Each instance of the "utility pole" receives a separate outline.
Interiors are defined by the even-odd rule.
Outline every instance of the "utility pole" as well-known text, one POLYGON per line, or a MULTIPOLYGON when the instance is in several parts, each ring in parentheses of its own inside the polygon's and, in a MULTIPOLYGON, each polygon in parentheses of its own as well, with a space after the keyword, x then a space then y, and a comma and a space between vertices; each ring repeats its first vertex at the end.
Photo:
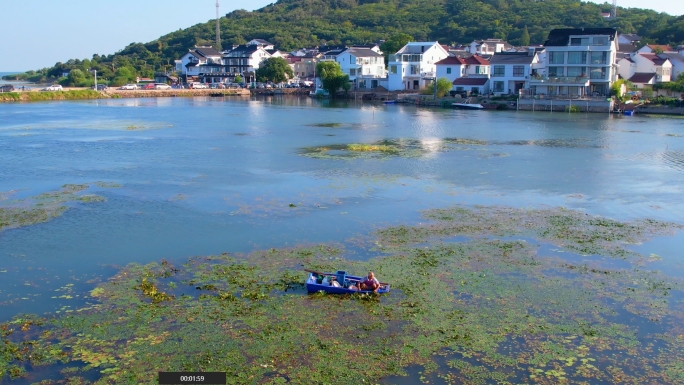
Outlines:
POLYGON ((220 7, 219 0, 216 0, 216 50, 219 51, 221 50, 220 26, 220 7))

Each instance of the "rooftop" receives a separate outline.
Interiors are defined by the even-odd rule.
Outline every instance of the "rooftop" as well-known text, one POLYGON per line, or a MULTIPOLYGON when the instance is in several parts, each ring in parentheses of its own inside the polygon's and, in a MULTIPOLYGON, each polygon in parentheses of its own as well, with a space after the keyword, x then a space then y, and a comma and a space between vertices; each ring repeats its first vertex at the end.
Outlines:
POLYGON ((485 77, 472 77, 474 78, 467 77, 464 77, 453 80, 453 85, 462 86, 484 86, 489 80, 489 78, 485 77))
POLYGON ((662 58, 658 56, 660 55, 654 54, 647 54, 643 53, 639 55, 651 61, 655 64, 659 66, 661 66, 670 59, 666 58, 662 58))
POLYGON ((639 83, 641 84, 648 83, 654 78, 656 74, 654 73, 635 73, 629 80, 633 83, 639 83))
POLYGON ((346 51, 353 55, 357 57, 383 57, 385 56, 372 50, 367 48, 351 48, 346 51))
POLYGON ((526 52, 512 52, 514 53, 506 52, 501 52, 493 55, 490 61, 491 64, 532 64, 536 55, 531 55, 526 52))
POLYGON ((570 28, 566 29, 555 29, 550 32, 544 45, 548 47, 551 46, 569 46, 571 36, 609 36, 611 41, 615 41, 617 34, 617 30, 613 28, 587 28, 573 29, 570 28))

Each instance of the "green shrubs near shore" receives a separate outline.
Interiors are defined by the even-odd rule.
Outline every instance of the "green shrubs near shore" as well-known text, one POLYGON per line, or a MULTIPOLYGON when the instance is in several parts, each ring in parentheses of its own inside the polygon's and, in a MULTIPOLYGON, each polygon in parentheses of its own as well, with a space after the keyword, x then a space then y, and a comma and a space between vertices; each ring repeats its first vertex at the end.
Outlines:
POLYGON ((580 107, 575 105, 570 105, 572 106, 566 106, 565 111, 566 112, 573 113, 577 113, 581 112, 581 111, 580 107))
POLYGON ((99 92, 94 90, 86 89, 88 90, 77 90, 49 92, 25 92, 21 93, 13 92, 0 94, 0 101, 38 101, 61 100, 72 100, 95 99, 105 98, 106 97, 99 92))

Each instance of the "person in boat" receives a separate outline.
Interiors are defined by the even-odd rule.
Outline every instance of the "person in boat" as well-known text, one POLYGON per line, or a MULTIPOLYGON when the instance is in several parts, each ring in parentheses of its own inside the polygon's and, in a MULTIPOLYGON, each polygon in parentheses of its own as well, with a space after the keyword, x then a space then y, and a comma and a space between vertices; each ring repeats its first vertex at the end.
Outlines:
POLYGON ((368 275, 360 282, 359 287, 359 289, 363 291, 372 291, 377 292, 380 286, 379 282, 375 277, 374 273, 372 271, 368 273, 368 275))

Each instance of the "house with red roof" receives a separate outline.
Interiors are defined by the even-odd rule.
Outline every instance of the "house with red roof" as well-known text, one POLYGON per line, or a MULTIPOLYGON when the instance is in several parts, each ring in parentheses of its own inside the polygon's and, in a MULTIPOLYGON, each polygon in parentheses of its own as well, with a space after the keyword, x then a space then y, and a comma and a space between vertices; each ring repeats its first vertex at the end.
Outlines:
POLYGON ((490 61, 478 55, 473 55, 465 58, 461 57, 451 56, 441 60, 436 63, 436 70, 437 78, 445 78, 450 80, 454 85, 453 90, 464 90, 476 93, 484 93, 489 91, 488 87, 490 70, 490 61), (477 90, 472 88, 478 88, 477 90))

